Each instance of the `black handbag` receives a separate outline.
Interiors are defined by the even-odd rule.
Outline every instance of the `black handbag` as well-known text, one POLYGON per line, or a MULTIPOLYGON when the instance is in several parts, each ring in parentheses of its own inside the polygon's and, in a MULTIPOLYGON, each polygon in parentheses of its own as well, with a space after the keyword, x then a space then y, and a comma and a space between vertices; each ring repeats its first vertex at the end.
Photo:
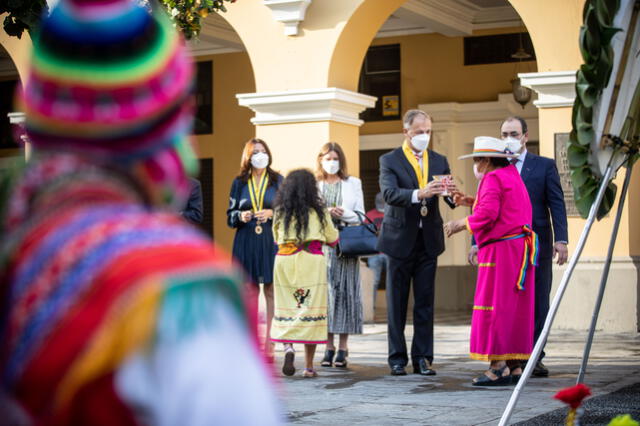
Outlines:
POLYGON ((341 257, 349 257, 368 256, 378 254, 378 250, 376 249, 378 233, 379 233, 378 227, 363 213, 355 211, 361 222, 359 225, 348 226, 342 227, 339 231, 339 242, 337 248, 337 254, 341 257), (365 223, 365 218, 369 222, 365 223))

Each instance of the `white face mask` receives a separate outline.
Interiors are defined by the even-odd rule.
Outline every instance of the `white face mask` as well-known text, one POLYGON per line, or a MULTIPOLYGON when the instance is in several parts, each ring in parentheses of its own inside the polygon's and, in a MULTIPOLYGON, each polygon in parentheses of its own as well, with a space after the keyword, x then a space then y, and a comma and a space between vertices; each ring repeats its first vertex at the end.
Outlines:
POLYGON ((476 163, 473 164, 473 169, 475 177, 479 180, 481 180, 484 176, 484 172, 479 172, 478 169, 478 164, 476 163))
POLYGON ((520 139, 509 136, 503 140, 506 144, 506 148, 510 151, 515 154, 519 154, 521 152, 522 148, 522 143, 520 139))
POLYGON ((411 137, 411 142, 414 148, 419 151, 423 151, 426 150, 429 144, 430 138, 430 134, 424 133, 411 137))
POLYGON ((322 166, 326 173, 330 175, 333 175, 337 173, 340 169, 340 164, 339 160, 322 160, 322 166))
POLYGON ((251 163, 252 167, 259 169, 263 169, 267 167, 269 163, 269 156, 267 153, 263 152, 259 152, 254 154, 251 156, 251 163))

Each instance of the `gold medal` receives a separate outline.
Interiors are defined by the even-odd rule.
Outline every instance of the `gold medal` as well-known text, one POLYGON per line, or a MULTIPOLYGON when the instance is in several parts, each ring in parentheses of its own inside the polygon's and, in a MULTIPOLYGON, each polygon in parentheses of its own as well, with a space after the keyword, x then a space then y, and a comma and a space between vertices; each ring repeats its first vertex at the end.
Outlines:
POLYGON ((420 208, 420 212, 421 216, 426 217, 428 213, 428 209, 426 205, 424 205, 420 208))
POLYGON ((258 235, 262 234, 263 230, 262 226, 258 224, 259 225, 256 225, 255 229, 255 233, 258 235))

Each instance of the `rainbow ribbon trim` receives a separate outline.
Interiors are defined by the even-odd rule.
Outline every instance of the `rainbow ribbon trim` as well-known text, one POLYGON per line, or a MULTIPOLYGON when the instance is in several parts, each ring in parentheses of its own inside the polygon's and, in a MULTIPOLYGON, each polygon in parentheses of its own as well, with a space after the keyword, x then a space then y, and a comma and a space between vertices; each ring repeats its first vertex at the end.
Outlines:
POLYGON ((519 234, 512 234, 501 237, 496 241, 512 240, 514 239, 525 238, 525 248, 522 261, 519 269, 518 278, 516 284, 518 290, 525 290, 524 284, 529 265, 537 266, 538 264, 539 242, 537 234, 527 225, 523 225, 523 232, 519 234))
POLYGON ((504 154, 505 152, 501 150, 493 149, 474 149, 473 151, 474 155, 476 153, 499 153, 504 154))

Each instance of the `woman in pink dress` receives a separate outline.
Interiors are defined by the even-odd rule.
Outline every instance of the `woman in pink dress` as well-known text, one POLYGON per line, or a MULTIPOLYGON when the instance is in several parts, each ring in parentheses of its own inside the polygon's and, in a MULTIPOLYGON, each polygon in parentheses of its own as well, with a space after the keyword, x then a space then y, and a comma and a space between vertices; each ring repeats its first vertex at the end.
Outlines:
MULTIPOLYGON (((473 386, 495 386, 506 385, 516 382, 522 372, 520 361, 528 359, 532 351, 534 324, 534 278, 537 249, 537 237, 531 230, 532 210, 527 190, 515 166, 510 164, 508 159, 517 157, 507 150, 503 140, 487 137, 476 137, 474 143, 474 152, 459 158, 474 158, 474 172, 480 181, 477 196, 473 205, 472 214, 465 218, 447 223, 444 227, 448 237, 466 228, 473 236, 479 247, 478 258, 478 273, 472 318, 470 345, 470 355, 472 359, 490 361, 490 369, 473 381, 473 386)), ((460 203, 469 205, 472 199, 457 193, 460 203)))

